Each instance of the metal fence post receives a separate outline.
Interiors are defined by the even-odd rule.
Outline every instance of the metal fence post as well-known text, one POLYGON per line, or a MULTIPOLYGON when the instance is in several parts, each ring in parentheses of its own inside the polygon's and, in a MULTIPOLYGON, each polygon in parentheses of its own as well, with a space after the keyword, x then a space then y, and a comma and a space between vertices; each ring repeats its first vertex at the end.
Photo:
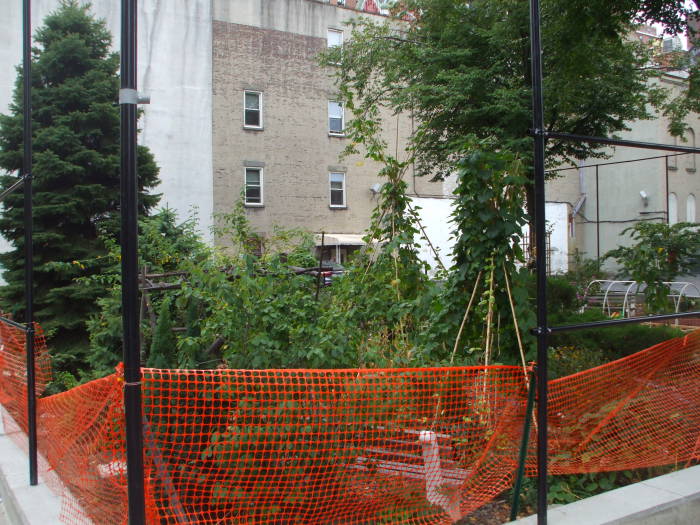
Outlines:
POLYGON ((121 199, 121 228, 120 237, 122 262, 122 306, 123 330, 124 392, 126 439, 129 525, 141 525, 145 524, 145 511, 141 383, 138 284, 138 191, 137 168, 137 108, 138 98, 136 90, 137 70, 137 0, 122 0, 121 23, 121 87, 119 95, 121 128, 121 175, 120 179, 121 199))
POLYGON ((540 0, 530 0, 532 89, 533 103, 534 167, 534 187, 535 201, 534 205, 535 217, 537 292, 537 407, 538 433, 537 455, 538 471, 538 525, 545 525, 547 520, 547 437, 547 377, 548 373, 547 352, 547 332, 546 287, 547 274, 546 270, 545 193, 545 168, 544 164, 545 136, 543 105, 543 95, 542 54, 540 28, 540 0))
POLYGON ((26 302, 25 315, 26 328, 25 332, 27 377, 27 407, 29 470, 30 485, 34 486, 38 484, 37 440, 36 415, 36 387, 33 316, 33 224, 32 189, 32 112, 31 89, 32 85, 31 58, 31 0, 23 0, 23 158, 24 202, 25 281, 25 298, 26 302))

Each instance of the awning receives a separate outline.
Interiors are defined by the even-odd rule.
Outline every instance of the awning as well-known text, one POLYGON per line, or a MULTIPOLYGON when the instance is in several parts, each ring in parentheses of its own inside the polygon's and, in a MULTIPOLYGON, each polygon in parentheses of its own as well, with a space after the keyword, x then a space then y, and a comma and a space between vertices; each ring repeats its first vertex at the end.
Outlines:
MULTIPOLYGON (((364 234, 350 234, 330 233, 326 233, 323 242, 325 246, 363 246, 366 244, 363 240, 364 234)), ((315 234, 315 241, 317 246, 321 246, 321 234, 315 234)))

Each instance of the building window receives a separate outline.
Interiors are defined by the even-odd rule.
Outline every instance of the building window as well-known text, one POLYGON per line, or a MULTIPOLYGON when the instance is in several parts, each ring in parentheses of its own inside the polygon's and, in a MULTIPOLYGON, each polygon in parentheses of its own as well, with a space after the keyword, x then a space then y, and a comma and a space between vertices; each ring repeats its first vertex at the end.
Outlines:
MULTIPOLYGON (((687 171, 692 172, 696 171, 696 154, 691 154, 687 156, 688 158, 687 171)), ((688 141, 690 146, 694 148, 696 147, 696 140, 695 133, 693 129, 690 128, 687 130, 688 134, 688 141)))
POLYGON ((244 128, 262 129, 263 125, 262 114, 262 93, 251 91, 244 91, 244 128))
POLYGON ((339 172, 332 172, 329 174, 330 192, 330 207, 346 207, 345 184, 345 173, 339 172))
POLYGON ((329 133, 338 135, 342 135, 344 132, 344 109, 342 104, 338 102, 328 101, 329 133))
POLYGON ((330 48, 338 47, 342 47, 343 43, 343 30, 333 29, 329 28, 327 32, 327 47, 330 48))
POLYGON ((677 197, 675 193, 670 193, 668 197, 668 225, 675 225, 678 221, 678 204, 677 197))
POLYGON ((686 212, 686 222, 696 223, 696 199, 694 195, 690 194, 687 199, 686 212))
POLYGON ((245 170, 245 205, 250 206, 263 206, 263 172, 262 168, 253 168, 247 167, 245 170))

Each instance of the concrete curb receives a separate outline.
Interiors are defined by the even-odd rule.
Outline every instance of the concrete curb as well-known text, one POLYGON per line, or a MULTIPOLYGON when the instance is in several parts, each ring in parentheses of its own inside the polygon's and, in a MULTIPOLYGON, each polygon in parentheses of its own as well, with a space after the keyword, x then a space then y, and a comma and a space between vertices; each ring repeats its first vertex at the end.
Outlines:
POLYGON ((60 525, 61 498, 48 488, 41 477, 37 486, 29 486, 29 478, 27 454, 13 442, 10 436, 6 434, 0 416, 0 494, 10 523, 14 525, 60 525))
MULTIPOLYGON (((573 503, 550 509, 548 513, 548 524, 553 525, 694 525, 700 522, 700 465, 617 489, 573 503)), ((536 516, 530 516, 510 523, 520 525, 533 525, 537 523, 536 516)))

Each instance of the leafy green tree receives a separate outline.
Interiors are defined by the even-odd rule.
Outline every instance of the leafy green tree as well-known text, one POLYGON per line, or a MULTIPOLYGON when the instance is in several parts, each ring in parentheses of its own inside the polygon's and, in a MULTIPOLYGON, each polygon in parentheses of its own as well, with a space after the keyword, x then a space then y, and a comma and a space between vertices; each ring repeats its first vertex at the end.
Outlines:
MULTIPOLYGON (((354 144, 366 142, 362 136, 381 134, 381 106, 414 115, 418 124, 409 147, 420 173, 441 179, 454 172, 455 155, 472 133, 479 139, 494 139, 501 149, 514 153, 529 167, 533 148, 527 131, 531 124, 531 88, 528 2, 524 0, 406 0, 397 4, 396 13, 412 20, 402 25, 358 19, 352 23, 352 37, 342 47, 329 50, 321 60, 333 69, 342 102, 354 114, 346 129, 354 144)), ((664 92, 647 81, 659 72, 649 67, 650 50, 626 37, 633 27, 629 9, 606 9, 602 1, 543 0, 545 128, 587 135, 609 136, 627 128, 626 122, 652 117, 648 108, 661 104, 664 92)), ((546 148, 551 161, 601 156, 601 150, 587 144, 549 140, 546 148)), ((528 203, 532 203, 532 189, 528 187, 528 203)))
MULTIPOLYGON (((99 259, 108 252, 99 234, 101 230, 113 236, 118 234, 119 190, 119 109, 117 103, 119 57, 110 51, 111 37, 103 21, 95 19, 87 6, 80 6, 76 0, 64 0, 58 9, 46 18, 42 27, 36 30, 32 61, 34 229, 35 299, 36 318, 52 335, 59 367, 73 370, 82 364, 87 343, 85 321, 96 309, 95 301, 102 292, 100 288, 76 281, 76 277, 97 273, 103 269, 99 259), (92 261, 87 266, 76 261, 92 261)), ((24 303, 24 261, 23 198, 20 192, 6 198, 0 221, 0 233, 11 242, 13 249, 0 257, 7 285, 0 290, 3 308, 21 316, 24 303)), ((10 174, 22 166, 22 133, 22 73, 19 69, 10 115, 0 115, 0 167, 10 174)), ((144 147, 138 147, 138 161, 141 215, 145 214, 157 204, 160 196, 146 193, 158 183, 158 169, 150 152, 144 147)), ((6 188, 16 179, 13 175, 0 177, 0 187, 6 188)))
MULTIPOLYGON (((120 246, 112 237, 105 234, 103 240, 108 249, 108 254, 99 260, 103 271, 80 279, 80 283, 87 287, 106 290, 103 296, 98 299, 96 308, 87 321, 90 343, 90 349, 87 361, 87 370, 80 375, 85 378, 99 377, 114 371, 114 367, 121 359, 122 337, 121 300, 120 246)), ((139 268, 147 267, 149 273, 184 272, 199 266, 211 256, 210 250, 198 234, 194 218, 178 224, 173 210, 165 209, 149 217, 142 218, 139 226, 139 268)), ((185 312, 179 312, 177 308, 162 306, 166 300, 172 305, 178 290, 165 292, 151 292, 148 306, 149 315, 145 316, 141 323, 142 346, 148 365, 161 366, 166 362, 168 366, 193 367, 200 363, 196 348, 192 348, 192 354, 175 355, 174 339, 166 338, 167 329, 161 325, 175 322, 184 324, 188 334, 198 334, 198 325, 203 311, 198 311, 193 301, 185 301, 185 312), (163 308, 170 318, 153 327, 150 313, 162 313, 163 308), (159 332, 159 344, 154 343, 155 332, 159 332), (158 357, 152 356, 149 351, 158 353, 158 357)), ((91 261, 84 261, 84 265, 89 265, 91 261)))

